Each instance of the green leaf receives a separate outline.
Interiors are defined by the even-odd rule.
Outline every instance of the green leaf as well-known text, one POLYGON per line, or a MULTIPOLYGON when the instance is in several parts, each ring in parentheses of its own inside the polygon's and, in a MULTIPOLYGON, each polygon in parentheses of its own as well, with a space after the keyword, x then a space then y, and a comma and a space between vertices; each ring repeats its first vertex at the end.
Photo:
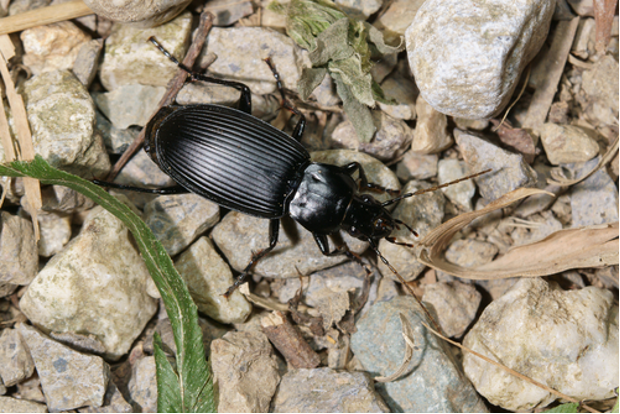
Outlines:
POLYGON ((297 86, 298 91, 302 100, 307 100, 310 95, 323 80, 327 72, 327 68, 304 68, 301 75, 299 80, 297 86))
POLYGON ((395 100, 386 98, 386 97, 380 85, 376 82, 375 82, 373 78, 372 85, 372 91, 373 97, 375 100, 384 104, 391 105, 396 105, 397 103, 395 100))
POLYGON ((272 1, 267 7, 267 9, 275 13, 282 15, 286 15, 287 11, 287 5, 281 3, 277 1, 272 1))
POLYGON ((349 88, 342 80, 339 73, 333 73, 332 76, 336 85, 338 94, 343 100, 343 106, 344 110, 355 129, 360 142, 370 142, 376 130, 371 112, 368 107, 359 102, 354 96, 349 88))
MULTIPOLYGON (((154 282, 158 288, 170 319, 177 349, 176 360, 177 374, 173 373, 178 384, 177 388, 159 390, 166 398, 165 406, 173 412, 199 412, 214 411, 213 387, 202 341, 202 333, 198 324, 197 309, 190 296, 186 285, 177 272, 169 256, 148 227, 130 208, 99 187, 83 179, 52 167, 38 154, 32 162, 15 161, 7 165, 0 165, 0 176, 22 177, 26 176, 38 179, 44 184, 62 185, 71 188, 88 197, 120 219, 132 233, 142 256, 154 282), (179 393, 178 398, 172 398, 170 393, 179 393)), ((171 378, 168 367, 157 364, 158 375, 167 380, 171 378)))
MULTIPOLYGON (((348 86, 354 98, 365 105, 373 107, 375 102, 372 92, 372 77, 370 73, 363 70, 359 56, 355 55, 348 58, 329 63, 328 68, 333 76, 338 73, 343 83, 348 86)), ((341 97, 344 101, 342 94, 341 97)))
POLYGON ((352 56, 355 51, 348 43, 349 22, 349 18, 344 18, 335 22, 316 37, 316 48, 308 55, 314 67, 323 66, 331 60, 337 61, 352 56))
POLYGON ((154 354, 157 369, 156 375, 158 394, 157 407, 159 412, 176 412, 178 408, 183 406, 181 399, 181 391, 179 385, 179 379, 162 348, 162 342, 159 334, 156 331, 153 338, 154 354))
POLYGON ((400 38, 400 44, 397 46, 390 46, 385 43, 384 36, 382 32, 369 23, 364 22, 364 26, 368 32, 369 37, 369 41, 373 43, 377 49, 381 54, 391 54, 400 52, 405 49, 405 42, 403 37, 400 38))
POLYGON ((291 0, 288 7, 286 29, 288 34, 298 45, 311 51, 316 48, 316 37, 336 21, 347 17, 344 13, 337 8, 335 4, 328 0, 291 0))
POLYGON ((545 410, 544 413, 577 413, 579 408, 579 404, 575 403, 565 403, 548 410, 545 410))

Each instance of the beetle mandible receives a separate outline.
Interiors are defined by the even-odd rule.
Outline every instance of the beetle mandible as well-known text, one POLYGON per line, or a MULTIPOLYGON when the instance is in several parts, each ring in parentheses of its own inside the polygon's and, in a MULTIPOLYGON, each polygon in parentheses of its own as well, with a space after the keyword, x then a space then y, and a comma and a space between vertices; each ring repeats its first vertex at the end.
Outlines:
POLYGON ((270 220, 268 247, 254 253, 249 263, 225 294, 227 298, 245 279, 256 263, 277 245, 281 217, 288 215, 312 233, 321 252, 326 256, 345 255, 363 265, 360 258, 344 245, 329 251, 328 236, 340 230, 368 243, 384 262, 395 272, 378 250, 377 243, 380 238, 393 243, 412 247, 412 244, 397 242, 390 234, 401 225, 416 234, 408 225, 393 217, 385 207, 402 199, 442 188, 482 174, 486 171, 428 189, 402 195, 382 203, 369 195, 359 193, 363 189, 372 189, 379 192, 398 193, 368 182, 362 166, 357 162, 342 166, 311 162, 310 154, 300 143, 306 124, 305 116, 287 100, 278 74, 269 59, 265 59, 273 74, 285 108, 300 117, 290 136, 264 121, 251 115, 251 90, 242 83, 209 77, 195 72, 181 63, 151 36, 150 41, 167 57, 188 74, 189 81, 201 81, 233 87, 241 93, 238 109, 212 104, 172 105, 161 108, 146 126, 145 150, 156 164, 179 185, 175 187, 156 189, 139 188, 93 180, 97 184, 109 187, 159 194, 195 193, 229 209, 270 220), (359 177, 357 182, 352 176, 356 171, 359 177))

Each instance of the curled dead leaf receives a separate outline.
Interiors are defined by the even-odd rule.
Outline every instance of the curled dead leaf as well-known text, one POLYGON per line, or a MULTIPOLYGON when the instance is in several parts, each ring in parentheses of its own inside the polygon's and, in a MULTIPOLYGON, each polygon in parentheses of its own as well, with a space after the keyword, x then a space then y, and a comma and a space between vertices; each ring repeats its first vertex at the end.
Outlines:
POLYGON ((399 313, 402 329, 402 334, 405 341, 405 347, 406 345, 405 354, 401 366, 392 374, 388 376, 378 376, 373 379, 376 381, 385 383, 395 381, 405 374, 407 367, 411 361, 415 345, 413 341, 413 331, 411 327, 411 324, 407 318, 403 313, 399 313))

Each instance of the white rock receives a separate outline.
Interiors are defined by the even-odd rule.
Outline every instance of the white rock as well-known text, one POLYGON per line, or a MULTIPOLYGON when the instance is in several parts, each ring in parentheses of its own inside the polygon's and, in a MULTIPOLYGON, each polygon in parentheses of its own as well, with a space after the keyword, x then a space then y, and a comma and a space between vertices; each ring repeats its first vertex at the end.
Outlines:
MULTIPOLYGON (((614 397, 613 389, 618 386, 618 309, 610 292, 593 286, 578 290, 562 291, 556 284, 550 284, 539 278, 523 278, 501 298, 492 302, 484 311, 479 320, 465 338, 464 345, 507 366, 578 400, 599 400, 614 397)), ((556 396, 534 385, 517 378, 498 368, 466 352, 463 363, 465 372, 477 390, 493 404, 512 411, 524 411, 546 406, 556 400, 556 396)))
POLYGON ((422 300, 433 305, 436 311, 438 317, 438 321, 445 334, 450 337, 461 337, 467 328, 475 318, 482 296, 473 285, 455 281, 450 283, 440 282, 432 284, 426 286, 422 300))
POLYGON ((443 114, 439 112, 426 102, 422 96, 418 96, 416 103, 417 122, 411 147, 411 151, 424 154, 436 153, 445 150, 454 142, 447 130, 447 117, 443 114))
POLYGON ((599 153, 599 147, 595 139, 596 132, 582 127, 569 125, 559 125, 547 123, 542 126, 541 132, 541 140, 549 162, 555 165, 562 163, 571 163, 588 161, 599 153))
POLYGON ((417 84, 425 100, 438 111, 453 116, 478 119, 490 117, 499 112, 508 102, 517 84, 521 72, 536 54, 545 40, 555 7, 555 1, 539 0, 520 0, 508 2, 501 0, 481 2, 473 0, 427 0, 418 11, 405 34, 408 59, 417 84))

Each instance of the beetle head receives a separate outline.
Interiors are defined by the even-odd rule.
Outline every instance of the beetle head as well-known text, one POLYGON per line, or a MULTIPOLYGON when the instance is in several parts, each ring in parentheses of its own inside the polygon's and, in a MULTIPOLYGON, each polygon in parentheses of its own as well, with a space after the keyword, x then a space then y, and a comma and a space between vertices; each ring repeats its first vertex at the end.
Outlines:
POLYGON ((381 205, 382 204, 369 195, 363 194, 353 198, 345 216, 342 226, 352 236, 365 241, 373 240, 388 237, 397 226, 395 221, 389 212, 381 205))

